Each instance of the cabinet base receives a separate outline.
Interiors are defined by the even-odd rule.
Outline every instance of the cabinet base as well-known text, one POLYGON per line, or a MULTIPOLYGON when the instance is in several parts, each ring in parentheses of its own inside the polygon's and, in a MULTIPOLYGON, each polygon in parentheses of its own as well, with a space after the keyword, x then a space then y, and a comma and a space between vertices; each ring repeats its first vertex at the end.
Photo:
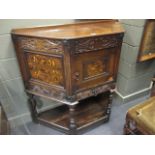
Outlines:
POLYGON ((75 128, 73 133, 72 130, 70 127, 70 119, 71 119, 69 106, 67 105, 63 105, 47 111, 38 114, 37 118, 40 123, 56 129, 67 134, 80 134, 99 125, 100 125, 104 122, 108 121, 109 120, 110 110, 110 103, 111 105, 109 98, 110 94, 108 91, 107 93, 101 94, 95 97, 91 97, 87 99, 80 101, 79 104, 77 104, 74 110, 74 115, 72 119, 74 119, 74 123, 76 128, 75 128))

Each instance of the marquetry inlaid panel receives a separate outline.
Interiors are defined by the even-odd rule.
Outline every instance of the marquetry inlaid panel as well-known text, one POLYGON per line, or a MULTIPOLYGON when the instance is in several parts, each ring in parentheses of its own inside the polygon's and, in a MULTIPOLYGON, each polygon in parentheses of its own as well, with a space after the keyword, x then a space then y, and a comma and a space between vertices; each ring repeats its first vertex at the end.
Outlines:
POLYGON ((27 60, 30 73, 31 77, 38 80, 51 84, 59 85, 63 85, 63 75, 62 62, 60 58, 44 56, 42 55, 32 54, 28 53, 30 54, 27 54, 27 60))
POLYGON ((88 62, 88 63, 84 65, 85 66, 84 69, 85 71, 86 69, 85 78, 88 78, 103 74, 105 72, 106 66, 103 60, 97 59, 99 60, 88 62))
POLYGON ((63 46, 61 42, 62 41, 54 40, 47 39, 31 38, 21 37, 20 40, 21 48, 23 49, 32 50, 38 52, 36 51, 43 52, 47 52, 55 54, 63 54, 63 46))

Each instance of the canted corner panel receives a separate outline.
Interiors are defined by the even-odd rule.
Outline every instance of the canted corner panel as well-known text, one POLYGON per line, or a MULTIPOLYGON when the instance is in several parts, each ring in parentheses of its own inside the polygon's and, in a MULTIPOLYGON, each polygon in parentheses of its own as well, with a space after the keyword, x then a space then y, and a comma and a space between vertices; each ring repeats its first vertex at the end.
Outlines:
POLYGON ((42 55, 36 54, 28 53, 26 54, 27 58, 27 63, 29 70, 31 78, 43 82, 50 84, 58 85, 60 86, 64 86, 63 68, 63 63, 61 58, 54 57, 50 57, 42 55))
POLYGON ((24 50, 31 50, 37 52, 46 52, 54 54, 63 54, 63 46, 62 42, 58 40, 46 39, 37 38, 19 37, 20 47, 24 50))

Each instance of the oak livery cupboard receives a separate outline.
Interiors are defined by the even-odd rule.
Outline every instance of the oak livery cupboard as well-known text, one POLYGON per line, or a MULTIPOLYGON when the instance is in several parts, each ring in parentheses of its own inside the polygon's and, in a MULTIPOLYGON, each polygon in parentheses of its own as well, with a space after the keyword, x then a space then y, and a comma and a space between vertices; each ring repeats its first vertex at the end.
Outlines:
POLYGON ((29 102, 31 106, 33 119, 40 122, 71 134, 74 134, 87 128, 105 121, 109 119, 111 100, 111 93, 115 86, 119 60, 124 31, 118 20, 100 20, 98 21, 90 21, 64 25, 41 27, 18 29, 12 30, 12 36, 14 43, 26 91, 29 97, 29 102), (37 105, 36 99, 34 99, 38 96, 61 102, 63 105, 40 113, 39 114, 36 107, 37 105))

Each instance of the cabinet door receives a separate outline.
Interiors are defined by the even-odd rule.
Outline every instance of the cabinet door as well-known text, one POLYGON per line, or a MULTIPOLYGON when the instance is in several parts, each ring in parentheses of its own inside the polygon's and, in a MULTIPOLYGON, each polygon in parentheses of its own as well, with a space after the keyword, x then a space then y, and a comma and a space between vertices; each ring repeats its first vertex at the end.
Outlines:
POLYGON ((73 59, 72 66, 72 80, 74 93, 76 91, 80 91, 83 89, 87 89, 91 88, 108 83, 109 82, 114 81, 115 77, 115 69, 117 65, 117 59, 118 55, 115 49, 116 48, 111 48, 107 49, 95 51, 85 53, 77 54, 74 55, 72 61, 73 59))

